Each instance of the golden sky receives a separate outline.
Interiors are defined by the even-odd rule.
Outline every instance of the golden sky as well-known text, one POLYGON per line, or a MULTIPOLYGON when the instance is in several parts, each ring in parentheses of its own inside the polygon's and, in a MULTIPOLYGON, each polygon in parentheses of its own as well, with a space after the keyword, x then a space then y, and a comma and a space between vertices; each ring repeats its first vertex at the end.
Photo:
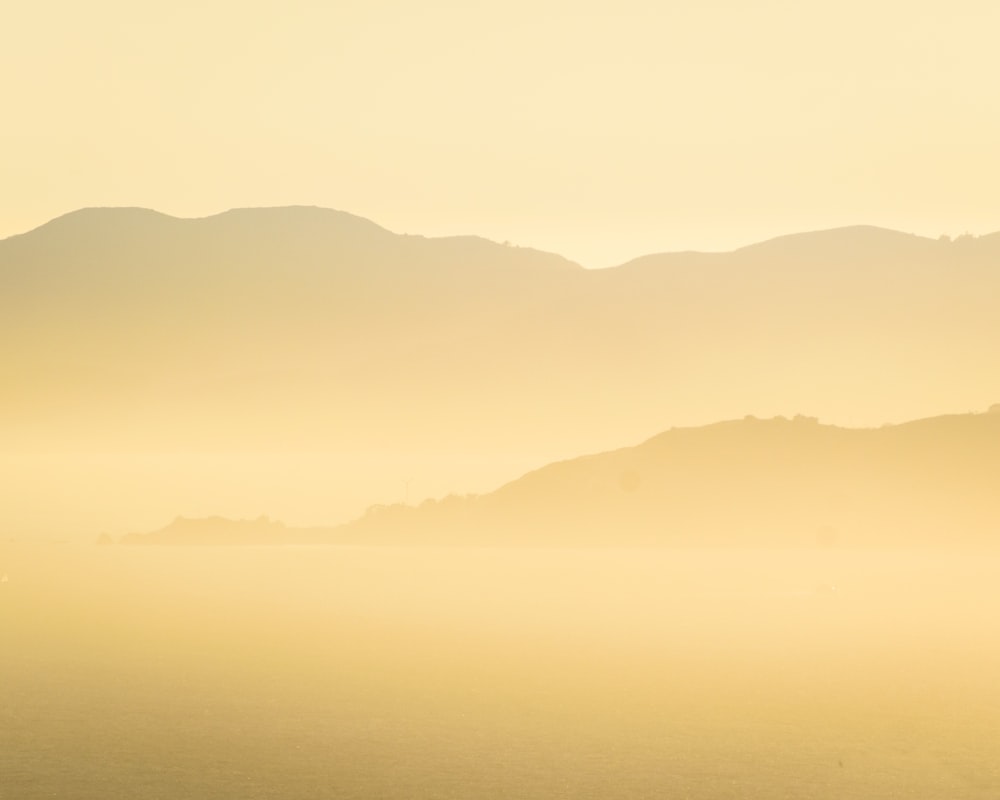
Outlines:
POLYGON ((726 249, 790 231, 869 223, 933 236, 999 230, 1000 52, 1000 5, 993 0, 738 1, 585 3, 548 0, 405 2, 401 0, 178 0, 171 2, 38 0, 5 5, 0 35, 0 187, 0 236, 21 232, 77 207, 137 204, 180 216, 203 216, 237 206, 312 204, 352 211, 401 233, 474 233, 559 252, 588 266, 607 266, 647 252, 680 249, 726 249))

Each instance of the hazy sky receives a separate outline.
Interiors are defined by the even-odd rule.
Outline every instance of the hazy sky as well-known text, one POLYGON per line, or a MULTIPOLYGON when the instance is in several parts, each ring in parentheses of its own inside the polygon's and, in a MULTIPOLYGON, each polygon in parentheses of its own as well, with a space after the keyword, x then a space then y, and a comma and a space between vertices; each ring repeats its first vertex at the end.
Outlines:
POLYGON ((474 233, 560 252, 589 266, 606 266, 646 252, 676 249, 724 249, 795 230, 866 222, 931 235, 1000 230, 1000 162, 995 147, 1000 138, 1000 4, 993 0, 954 0, 948 4, 905 0, 721 0, 594 3, 545 0, 410 2, 402 0, 175 0, 170 3, 127 0, 38 0, 5 5, 0 35, 0 236, 21 232, 78 206, 138 204, 181 216, 202 216, 237 206, 315 204, 352 211, 402 233, 474 233))

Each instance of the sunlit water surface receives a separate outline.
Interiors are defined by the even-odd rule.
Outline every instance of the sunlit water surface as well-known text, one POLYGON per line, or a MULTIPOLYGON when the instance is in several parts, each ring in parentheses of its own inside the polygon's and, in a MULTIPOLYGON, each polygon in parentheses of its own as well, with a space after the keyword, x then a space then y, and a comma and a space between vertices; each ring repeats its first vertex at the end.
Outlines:
POLYGON ((693 798, 906 798, 1000 798, 1000 555, 989 553, 785 552, 375 548, 162 548, 0 544, 0 683, 0 799, 192 798, 693 798))

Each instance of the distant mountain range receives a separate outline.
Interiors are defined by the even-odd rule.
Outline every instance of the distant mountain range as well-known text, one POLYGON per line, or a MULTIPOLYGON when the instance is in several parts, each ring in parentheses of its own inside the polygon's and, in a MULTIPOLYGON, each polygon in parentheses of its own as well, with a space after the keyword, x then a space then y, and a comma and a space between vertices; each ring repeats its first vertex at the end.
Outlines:
POLYGON ((942 242, 868 226, 795 235, 729 252, 656 254, 607 270, 585 270, 559 256, 468 237, 434 239, 396 234, 351 214, 315 208, 240 209, 204 219, 178 219, 143 209, 88 209, 69 214, 30 232, 0 241, 0 436, 8 452, 99 451, 357 450, 580 453, 639 439, 668 425, 809 409, 825 420, 871 423, 981 407, 983 400, 1000 396, 1000 330, 1000 234, 942 242))
POLYGON ((1000 404, 987 413, 937 417, 873 429, 847 429, 821 424, 810 418, 747 419, 667 431, 639 445, 551 464, 485 495, 448 498, 415 506, 377 506, 355 522, 329 529, 291 529, 270 521, 180 520, 153 534, 125 536, 125 544, 434 544, 580 546, 879 547, 998 546, 1000 534, 1000 404))

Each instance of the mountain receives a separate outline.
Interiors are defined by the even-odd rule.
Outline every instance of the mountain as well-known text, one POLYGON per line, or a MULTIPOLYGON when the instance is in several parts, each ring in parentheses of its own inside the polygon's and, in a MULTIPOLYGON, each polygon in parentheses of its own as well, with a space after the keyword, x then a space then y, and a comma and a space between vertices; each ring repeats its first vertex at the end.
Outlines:
POLYGON ((466 237, 431 240, 392 234, 367 220, 319 208, 243 209, 200 220, 180 220, 140 209, 93 209, 70 214, 29 233, 0 242, 0 271, 3 380, 0 386, 0 413, 8 446, 30 450, 50 438, 69 448, 273 448, 393 444, 409 430, 424 434, 425 444, 450 430, 453 439, 469 432, 453 414, 479 402, 514 364, 540 321, 541 307, 559 294, 565 275, 584 271, 557 256, 466 237))
POLYGON ((341 541, 396 541, 408 538, 453 541, 483 539, 507 542, 570 544, 653 544, 705 546, 885 546, 1000 545, 1000 413, 937 417, 874 429, 848 429, 819 424, 814 418, 745 419, 665 432, 637 446, 551 464, 484 496, 430 503, 414 511, 400 507, 380 509, 341 530, 341 541))
MULTIPOLYGON (((523 545, 563 546, 910 547, 999 546, 1000 535, 1000 405, 988 413, 938 417, 874 429, 847 429, 818 423, 814 418, 741 419, 702 427, 672 429, 636 446, 550 464, 488 494, 425 502, 418 507, 400 505, 375 507, 360 519, 330 531, 285 531, 286 541, 301 543, 523 545)), ((175 527, 156 534, 130 537, 132 543, 184 543, 184 529, 175 527)))
POLYGON ((636 441, 670 425, 697 425, 750 413, 766 417, 808 408, 825 421, 866 425, 979 407, 984 398, 1000 396, 1000 336, 1000 235, 937 241, 867 226, 798 234, 725 253, 653 254, 607 270, 586 270, 556 255, 470 237, 431 238, 393 233, 365 219, 333 210, 293 207, 235 210, 202 219, 178 219, 145 209, 84 209, 0 242, 0 476, 12 498, 0 523, 19 528, 62 525, 54 510, 93 520, 93 531, 134 529, 136 522, 181 509, 192 517, 212 505, 201 493, 217 469, 208 461, 245 453, 254 488, 233 487, 225 513, 248 517, 305 508, 308 520, 336 522, 398 492, 411 477, 425 496, 448 489, 479 491, 528 465, 636 441), (294 453, 337 454, 340 463, 404 462, 392 475, 357 469, 289 462, 294 453), (150 454, 180 454, 188 461, 148 462, 150 454), (325 486, 316 470, 330 470, 325 486))

